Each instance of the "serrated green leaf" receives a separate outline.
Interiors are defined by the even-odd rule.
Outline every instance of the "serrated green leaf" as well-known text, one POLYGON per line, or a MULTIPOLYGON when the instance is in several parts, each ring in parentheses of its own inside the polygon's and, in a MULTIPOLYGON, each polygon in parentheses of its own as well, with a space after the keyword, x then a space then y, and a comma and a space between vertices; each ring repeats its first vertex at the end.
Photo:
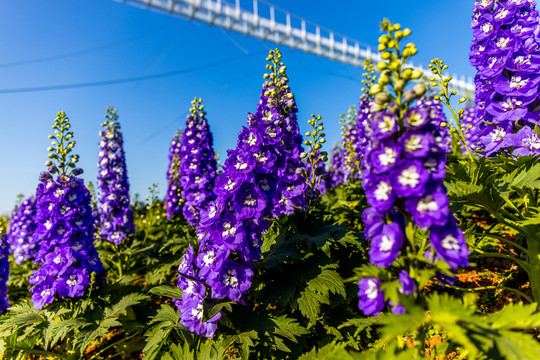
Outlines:
POLYGON ((147 292, 160 296, 175 299, 181 299, 182 297, 182 290, 179 288, 175 286, 165 285, 161 285, 153 287, 147 292))
POLYGON ((540 327, 540 313, 536 312, 537 305, 536 303, 524 305, 523 303, 518 303, 516 304, 509 304, 494 314, 490 314, 487 319, 490 323, 490 327, 493 329, 504 329, 508 330, 513 329, 531 329, 540 327))
POLYGON ((509 360, 537 360, 540 355, 540 344, 529 335, 515 332, 502 330, 499 336, 494 339, 498 350, 504 359, 509 360))

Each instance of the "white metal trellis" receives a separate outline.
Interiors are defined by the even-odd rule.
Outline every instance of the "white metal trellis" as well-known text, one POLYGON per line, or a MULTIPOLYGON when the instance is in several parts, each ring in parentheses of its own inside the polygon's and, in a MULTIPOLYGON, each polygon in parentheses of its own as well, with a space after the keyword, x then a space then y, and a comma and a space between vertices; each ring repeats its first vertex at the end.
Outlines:
MULTIPOLYGON (((234 31, 295 49, 355 66, 362 67, 366 58, 376 62, 380 60, 380 55, 369 46, 301 18, 262 0, 234 0, 230 1, 220 0, 122 0, 133 5, 139 5, 156 10, 221 27, 229 31, 234 31)), ((474 93, 474 85, 471 77, 467 78, 461 75, 452 74, 451 88, 459 93, 474 93)), ((419 63, 412 66, 426 74, 430 74, 431 70, 423 68, 419 63)))

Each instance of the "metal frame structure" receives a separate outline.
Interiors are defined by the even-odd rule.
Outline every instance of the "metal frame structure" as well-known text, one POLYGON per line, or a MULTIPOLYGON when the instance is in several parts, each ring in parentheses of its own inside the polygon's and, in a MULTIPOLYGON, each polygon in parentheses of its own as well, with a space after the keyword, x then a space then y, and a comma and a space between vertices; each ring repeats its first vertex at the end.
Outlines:
MULTIPOLYGON (((293 49, 297 49, 361 68, 367 58, 375 63, 380 60, 380 55, 369 46, 301 18, 275 6, 263 0, 234 0, 230 2, 225 0, 120 0, 133 5, 137 5, 194 20, 200 21, 223 28, 229 31, 234 31, 263 40, 269 41, 279 45, 282 44, 293 49)), ((452 89, 460 93, 474 92, 474 85, 472 79, 452 74, 453 79, 450 84, 452 89)), ((424 68, 420 65, 411 63, 412 67, 420 70, 425 74, 431 74, 430 70, 424 68)))

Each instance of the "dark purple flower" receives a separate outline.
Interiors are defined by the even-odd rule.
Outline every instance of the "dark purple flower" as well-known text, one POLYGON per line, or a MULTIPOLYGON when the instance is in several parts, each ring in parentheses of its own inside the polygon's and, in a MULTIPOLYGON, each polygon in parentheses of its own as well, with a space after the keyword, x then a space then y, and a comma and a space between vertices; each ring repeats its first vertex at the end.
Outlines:
POLYGON ((425 185, 429 179, 429 174, 420 160, 401 160, 395 170, 393 171, 391 176, 393 188, 397 197, 421 196, 424 192, 425 185))
POLYGON ((373 236, 371 243, 371 247, 369 251, 370 263, 371 263, 380 267, 387 267, 391 265, 397 257, 404 243, 403 233, 398 223, 393 223, 389 224, 383 224, 380 234, 373 236))
POLYGON ((456 269, 460 266, 466 268, 469 264, 468 258, 469 250, 466 244, 462 231, 450 222, 444 226, 432 226, 430 233, 430 241, 435 251, 437 257, 441 259, 451 267, 451 268, 456 269))
POLYGON ((186 121, 186 128, 182 136, 180 150, 177 157, 176 173, 174 175, 179 175, 181 186, 176 186, 178 193, 181 189, 182 198, 186 201, 183 207, 183 215, 190 225, 195 226, 198 224, 201 218, 201 212, 205 210, 209 203, 215 199, 214 191, 214 184, 216 177, 217 164, 213 147, 213 138, 206 117, 206 113, 201 104, 202 100, 195 98, 192 103, 192 107, 186 121))
POLYGON ((380 289, 381 280, 373 278, 363 278, 359 280, 359 290, 358 295, 359 299, 358 306, 361 311, 367 316, 377 316, 381 312, 385 305, 384 297, 384 293, 380 289))
MULTIPOLYGON (((126 168, 125 155, 123 148, 123 138, 117 118, 116 109, 108 108, 106 116, 108 120, 101 125, 105 128, 99 133, 100 137, 98 159, 98 175, 97 186, 99 190, 99 207, 100 235, 109 241, 115 244, 120 244, 127 234, 134 232, 133 214, 130 207, 129 190, 129 185, 126 168)), ((73 198, 68 200, 75 205, 83 201, 81 194, 74 194, 73 198)))
POLYGON ((7 236, 7 242, 10 246, 11 251, 17 264, 21 264, 25 260, 34 258, 36 250, 36 245, 33 241, 32 236, 37 226, 34 221, 34 217, 36 212, 36 200, 34 196, 31 196, 22 201, 22 202, 18 208, 14 210, 10 222, 9 232, 7 236))
POLYGON ((6 234, 0 234, 0 314, 5 312, 9 306, 9 300, 7 294, 8 291, 7 282, 9 275, 9 246, 6 240, 6 234))

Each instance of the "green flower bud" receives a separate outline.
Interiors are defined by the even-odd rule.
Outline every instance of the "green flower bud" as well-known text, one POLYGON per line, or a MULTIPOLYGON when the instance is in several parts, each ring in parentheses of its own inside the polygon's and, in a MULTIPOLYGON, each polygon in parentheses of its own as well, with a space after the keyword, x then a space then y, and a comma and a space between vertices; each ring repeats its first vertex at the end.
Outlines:
POLYGON ((377 66, 377 70, 380 71, 386 70, 387 66, 386 62, 380 61, 382 62, 378 62, 377 66))

